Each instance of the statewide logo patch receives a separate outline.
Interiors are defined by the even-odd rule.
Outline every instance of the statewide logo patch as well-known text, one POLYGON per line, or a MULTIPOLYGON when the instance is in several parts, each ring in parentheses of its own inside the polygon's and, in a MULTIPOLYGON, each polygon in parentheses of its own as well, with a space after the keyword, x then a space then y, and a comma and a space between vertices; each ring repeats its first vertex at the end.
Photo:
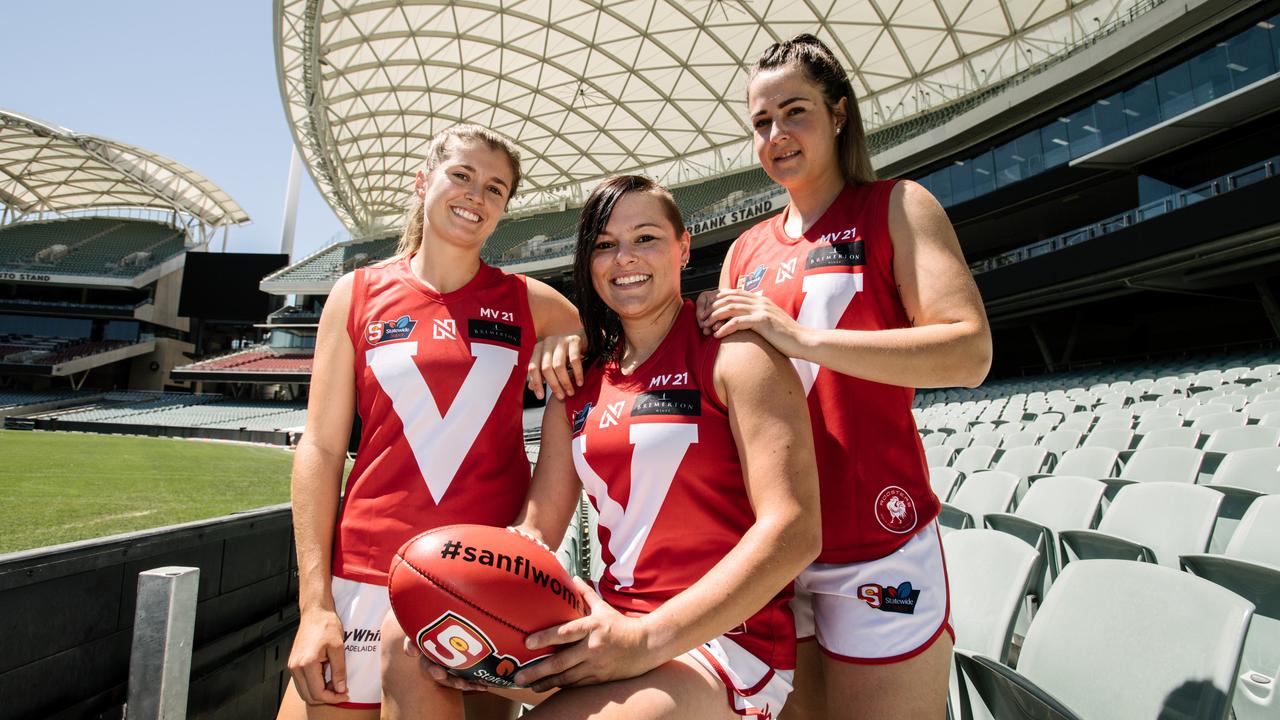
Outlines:
POLYGON ((588 416, 593 407, 593 403, 589 402, 579 410, 574 413, 572 421, 572 433, 576 435, 577 433, 581 432, 584 427, 588 416))
POLYGON ((393 321, 375 321, 368 324, 366 332, 366 340, 372 345, 394 340, 401 340, 409 337, 417 323, 406 314, 393 321))
POLYGON ((903 534, 911 531, 917 526, 918 518, 914 503, 909 494, 899 486, 890 486, 881 491, 874 504, 874 513, 879 524, 887 530, 896 534, 903 534))
POLYGON ((519 669, 532 666, 536 661, 521 666, 514 657, 497 655, 493 644, 481 630, 461 616, 452 612, 447 612, 418 632, 415 639, 420 650, 443 666, 456 671, 466 671, 471 678, 502 687, 517 687, 512 679, 519 669))
POLYGON ((881 611, 908 614, 913 614, 921 591, 913 588, 909 581, 905 581, 896 586, 883 586, 873 583, 861 585, 858 589, 858 597, 867 602, 870 607, 881 611))
POLYGON ((766 266, 762 264, 757 266, 751 274, 740 276, 738 283, 738 288, 749 292, 754 291, 759 287, 766 271, 766 266))

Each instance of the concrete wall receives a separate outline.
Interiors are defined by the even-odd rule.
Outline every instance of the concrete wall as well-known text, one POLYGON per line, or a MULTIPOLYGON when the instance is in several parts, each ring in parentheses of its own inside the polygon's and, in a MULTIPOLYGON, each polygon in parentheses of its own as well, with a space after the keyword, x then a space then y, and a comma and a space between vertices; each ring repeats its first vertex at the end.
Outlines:
POLYGON ((188 718, 246 719, 273 717, 288 676, 285 665, 296 626, 296 564, 292 547, 291 514, 288 506, 278 506, 218 519, 22 553, 0 555, 0 637, 4 640, 0 661, 0 718, 35 718, 121 717, 125 698, 138 572, 172 564, 201 568, 188 718))

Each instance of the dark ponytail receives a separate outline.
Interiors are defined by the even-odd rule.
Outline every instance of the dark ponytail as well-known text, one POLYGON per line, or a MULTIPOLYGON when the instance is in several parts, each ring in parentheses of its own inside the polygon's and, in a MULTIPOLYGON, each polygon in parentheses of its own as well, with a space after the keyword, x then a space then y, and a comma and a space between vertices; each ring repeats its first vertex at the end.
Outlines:
POLYGON ((751 69, 748 82, 762 71, 793 65, 799 67, 807 78, 821 90, 829 111, 834 112, 841 99, 846 97, 847 111, 846 122, 837 139, 837 155, 842 174, 846 182, 861 184, 875 181, 876 175, 871 165, 857 99, 847 74, 829 47, 812 34, 805 33, 768 47, 760 56, 751 69))

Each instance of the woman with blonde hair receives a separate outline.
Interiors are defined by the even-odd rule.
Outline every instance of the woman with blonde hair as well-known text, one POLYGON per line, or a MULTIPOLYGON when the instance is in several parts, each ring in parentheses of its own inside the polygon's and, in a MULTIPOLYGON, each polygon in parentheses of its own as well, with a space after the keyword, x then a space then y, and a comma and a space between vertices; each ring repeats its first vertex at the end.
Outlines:
POLYGON ((524 504, 530 479, 521 423, 525 369, 537 337, 572 331, 580 325, 574 306, 544 283, 490 267, 479 255, 521 182, 519 154, 509 142, 485 128, 460 124, 435 135, 416 176, 410 210, 395 258, 342 276, 331 291, 320 321, 305 432, 294 457, 292 496, 299 574, 300 622, 288 663, 293 678, 278 715, 282 718, 373 718, 380 709, 379 628, 388 609, 387 572, 394 552, 414 534, 449 523, 511 524, 524 504), (342 475, 354 412, 363 420, 359 448, 343 492, 342 475))

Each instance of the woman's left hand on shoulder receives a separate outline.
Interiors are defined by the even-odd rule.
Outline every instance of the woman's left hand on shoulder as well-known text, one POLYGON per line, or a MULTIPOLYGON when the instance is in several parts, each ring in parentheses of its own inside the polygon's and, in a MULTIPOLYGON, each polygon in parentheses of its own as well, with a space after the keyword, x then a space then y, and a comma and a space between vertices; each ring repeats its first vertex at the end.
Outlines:
POLYGON ((589 685, 638 676, 656 667, 668 658, 658 657, 650 647, 648 631, 643 619, 625 616, 609 605, 581 578, 574 577, 573 581, 586 602, 591 614, 582 618, 532 634, 528 638, 528 646, 533 649, 557 645, 564 647, 531 668, 522 671, 514 678, 518 684, 530 686, 536 691, 541 692, 557 687, 589 685))
POLYGON ((806 331, 790 314, 783 310, 773 301, 764 295, 737 289, 720 289, 710 306, 711 312, 701 324, 705 327, 719 327, 714 333, 715 338, 723 338, 740 330, 753 330, 783 354, 789 357, 800 357, 806 331))

